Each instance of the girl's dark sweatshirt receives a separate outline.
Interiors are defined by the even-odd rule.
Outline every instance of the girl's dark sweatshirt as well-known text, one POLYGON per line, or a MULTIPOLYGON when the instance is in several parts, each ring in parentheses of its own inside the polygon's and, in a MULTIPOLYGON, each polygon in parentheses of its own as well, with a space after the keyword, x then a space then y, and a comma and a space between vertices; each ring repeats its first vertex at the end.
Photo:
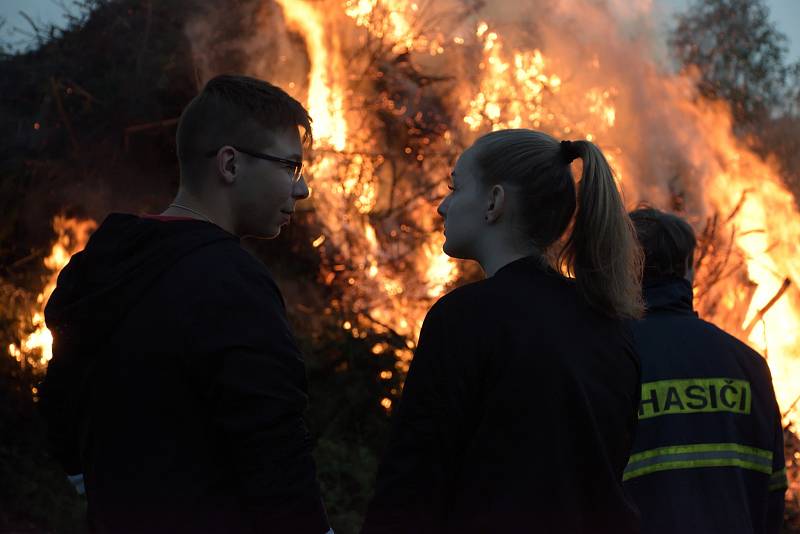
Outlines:
POLYGON ((632 534, 638 532, 638 515, 623 491, 622 478, 632 445, 640 393, 638 361, 627 325, 592 309, 578 293, 573 282, 544 267, 538 258, 528 257, 511 263, 486 280, 460 287, 439 300, 428 313, 394 421, 394 431, 379 471, 376 490, 362 533, 507 533, 632 534))

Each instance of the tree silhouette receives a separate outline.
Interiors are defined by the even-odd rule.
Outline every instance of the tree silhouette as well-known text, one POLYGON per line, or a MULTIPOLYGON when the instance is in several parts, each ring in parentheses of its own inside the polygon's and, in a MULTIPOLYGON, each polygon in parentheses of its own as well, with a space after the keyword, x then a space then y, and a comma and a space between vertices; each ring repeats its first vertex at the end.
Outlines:
POLYGON ((738 128, 746 131, 768 119, 771 115, 797 112, 797 82, 800 78, 800 63, 787 64, 787 38, 769 21, 769 10, 763 0, 694 0, 686 12, 678 16, 677 25, 670 38, 670 44, 677 58, 685 70, 696 70, 699 77, 697 85, 701 95, 712 100, 724 99, 729 102, 738 128))

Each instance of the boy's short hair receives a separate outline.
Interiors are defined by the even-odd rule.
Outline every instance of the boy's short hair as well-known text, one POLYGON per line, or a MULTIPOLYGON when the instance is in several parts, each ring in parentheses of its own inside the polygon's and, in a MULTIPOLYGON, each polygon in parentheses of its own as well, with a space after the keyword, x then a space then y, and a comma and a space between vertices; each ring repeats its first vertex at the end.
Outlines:
POLYGON ((638 239, 643 249, 645 260, 643 280, 645 284, 661 279, 676 277, 682 278, 686 276, 687 270, 694 262, 694 250, 697 243, 694 231, 687 221, 675 215, 652 208, 639 208, 630 213, 638 239))
POLYGON ((225 145, 234 145, 252 148, 253 139, 263 139, 266 132, 299 127, 303 128, 303 143, 310 143, 312 139, 311 120, 306 109, 297 101, 281 89, 265 81, 242 75, 219 75, 208 81, 201 92, 184 109, 178 124, 176 138, 178 160, 182 170, 191 167, 208 153, 225 145))

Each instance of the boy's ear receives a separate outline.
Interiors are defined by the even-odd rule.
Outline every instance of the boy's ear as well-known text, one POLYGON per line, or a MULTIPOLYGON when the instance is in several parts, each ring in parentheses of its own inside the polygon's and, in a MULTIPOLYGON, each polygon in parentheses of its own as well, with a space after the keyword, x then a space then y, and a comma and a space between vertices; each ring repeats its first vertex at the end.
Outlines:
POLYGON ((219 174, 226 183, 230 184, 235 182, 238 168, 238 152, 233 147, 225 146, 219 150, 216 157, 217 167, 219 174))

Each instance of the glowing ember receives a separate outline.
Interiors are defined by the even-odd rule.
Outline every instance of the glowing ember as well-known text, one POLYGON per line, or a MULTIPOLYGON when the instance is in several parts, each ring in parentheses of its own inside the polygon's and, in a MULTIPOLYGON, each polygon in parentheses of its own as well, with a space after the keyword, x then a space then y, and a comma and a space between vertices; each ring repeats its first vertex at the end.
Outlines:
POLYGON ((93 220, 80 220, 57 215, 53 221, 53 228, 57 235, 57 239, 48 257, 44 259, 44 265, 51 273, 43 291, 37 295, 37 309, 32 312, 30 322, 34 331, 25 335, 19 345, 9 344, 8 353, 18 361, 36 368, 44 368, 52 358, 52 335, 45 325, 44 316, 44 308, 56 285, 58 274, 68 262, 72 255, 83 249, 91 234, 97 226, 93 220))
POLYGON ((486 22, 480 22, 475 35, 483 42, 483 60, 477 65, 483 75, 478 88, 478 93, 469 102, 469 111, 463 119, 471 131, 479 130, 489 123, 492 130, 511 128, 519 128, 525 125, 539 128, 545 118, 542 104, 546 92, 557 92, 562 84, 559 76, 545 74, 545 60, 540 50, 530 52, 516 51, 508 59, 503 52, 503 45, 496 31, 488 32, 489 27, 486 22))
POLYGON ((374 36, 380 39, 386 38, 392 45, 392 52, 397 53, 402 53, 409 50, 419 52, 426 52, 433 56, 444 53, 443 42, 444 38, 441 34, 435 35, 420 32, 419 23, 421 19, 420 14, 424 9, 419 5, 426 2, 416 2, 405 0, 345 0, 345 14, 356 21, 357 26, 365 28, 374 36))

